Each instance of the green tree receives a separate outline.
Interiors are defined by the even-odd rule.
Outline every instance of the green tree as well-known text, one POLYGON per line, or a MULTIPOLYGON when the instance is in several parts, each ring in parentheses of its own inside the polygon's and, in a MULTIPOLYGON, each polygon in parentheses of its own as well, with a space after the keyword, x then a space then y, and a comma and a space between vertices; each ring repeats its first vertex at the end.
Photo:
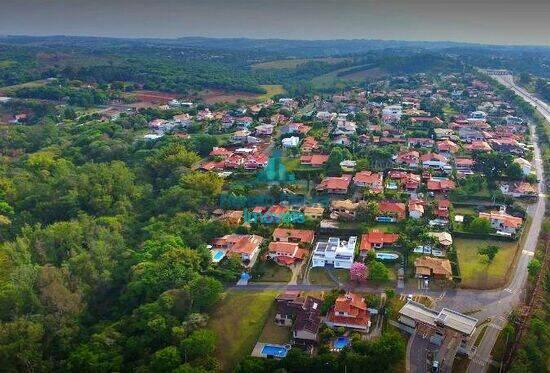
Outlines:
POLYGON ((491 263, 494 259, 494 258, 500 249, 500 247, 495 245, 488 245, 486 246, 478 249, 478 254, 487 256, 488 262, 491 263))
POLYGON ((369 264, 369 278, 374 281, 385 281, 389 280, 389 271, 387 267, 382 263, 378 261, 374 261, 370 263, 369 264))
POLYGON ((216 342, 217 338, 215 333, 213 331, 206 329, 201 329, 195 331, 188 337, 181 342, 180 348, 183 354, 185 362, 191 361, 209 356, 214 352, 216 342))
POLYGON ((478 234, 489 234, 492 230, 490 221, 488 219, 479 217, 473 219, 468 226, 468 231, 478 234))
POLYGON ((192 280, 189 284, 193 301, 193 311, 200 312, 204 312, 211 311, 213 307, 219 300, 224 286, 218 281, 212 278, 203 276, 192 280))
POLYGON ((537 277, 540 272, 541 268, 542 268, 542 264, 538 259, 534 258, 529 262, 528 267, 528 272, 530 277, 537 277))
POLYGON ((151 371, 156 372, 171 372, 177 368, 181 365, 181 358, 180 353, 175 346, 169 346, 155 352, 152 357, 151 361, 149 365, 151 371))

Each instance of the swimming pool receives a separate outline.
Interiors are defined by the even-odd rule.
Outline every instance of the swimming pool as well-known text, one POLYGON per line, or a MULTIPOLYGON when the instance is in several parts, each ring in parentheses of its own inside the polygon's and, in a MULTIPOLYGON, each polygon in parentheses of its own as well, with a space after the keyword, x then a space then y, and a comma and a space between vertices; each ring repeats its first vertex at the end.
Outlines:
POLYGON ((222 250, 211 250, 212 260, 215 263, 217 263, 221 261, 225 256, 225 252, 222 250))
POLYGON ((378 252, 380 253, 376 253, 376 258, 382 260, 397 260, 399 257, 399 255, 394 253, 378 252))
POLYGON ((277 345, 265 344, 261 350, 261 354, 265 356, 271 356, 279 358, 284 358, 287 354, 289 350, 290 349, 285 346, 281 345, 277 345))
POLYGON ((340 350, 349 345, 350 340, 346 337, 338 337, 335 341, 334 339, 333 345, 335 349, 340 350))

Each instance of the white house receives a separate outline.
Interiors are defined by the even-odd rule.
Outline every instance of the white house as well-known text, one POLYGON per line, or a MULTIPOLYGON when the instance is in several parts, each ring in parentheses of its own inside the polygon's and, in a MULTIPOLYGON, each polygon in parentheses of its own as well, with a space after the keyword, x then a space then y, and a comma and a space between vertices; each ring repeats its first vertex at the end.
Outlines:
POLYGON ((285 148, 289 148, 296 147, 298 146, 300 141, 299 137, 293 136, 292 137, 284 138, 282 141, 282 146, 285 148))
POLYGON ((325 242, 318 242, 313 252, 312 263, 312 267, 323 267, 327 264, 332 265, 336 268, 342 268, 349 269, 353 263, 355 254, 355 248, 357 241, 357 236, 351 236, 348 241, 342 241, 336 237, 331 237, 325 242))
POLYGON ((526 176, 530 174, 532 169, 532 163, 523 158, 515 158, 513 162, 519 165, 521 168, 524 176, 526 176))

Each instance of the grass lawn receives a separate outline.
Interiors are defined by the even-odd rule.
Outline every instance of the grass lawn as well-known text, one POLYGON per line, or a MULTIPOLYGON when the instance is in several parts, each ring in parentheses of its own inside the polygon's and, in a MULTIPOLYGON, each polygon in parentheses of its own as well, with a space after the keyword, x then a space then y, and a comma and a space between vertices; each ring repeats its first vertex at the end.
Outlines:
POLYGON ((276 95, 283 94, 286 92, 282 85, 261 85, 261 87, 265 89, 266 93, 262 95, 258 96, 258 99, 263 101, 267 100, 276 95))
POLYGON ((518 243, 516 242, 460 238, 456 238, 454 244, 457 250, 458 260, 462 279, 461 286, 466 288, 485 289, 491 289, 500 287, 505 285, 506 281, 506 276, 514 260, 518 243), (478 254, 478 248, 483 247, 489 245, 498 245, 500 248, 492 263, 487 263, 486 257, 478 254))
MULTIPOLYGON (((335 283, 328 274, 324 268, 316 267, 318 268, 312 268, 309 273, 309 280, 312 285, 335 285, 335 283)), ((349 281, 349 270, 345 269, 332 269, 332 271, 341 283, 345 283, 349 281)))
POLYGON ((288 172, 292 172, 298 168, 302 167, 301 166, 300 162, 300 158, 288 158, 286 157, 281 160, 287 171, 288 172))
POLYGON ((277 264, 272 261, 268 260, 262 265, 265 270, 264 275, 260 278, 255 281, 264 282, 282 282, 286 283, 291 280, 292 273, 290 269, 286 267, 277 264))
POLYGON ((460 206, 458 207, 454 207, 454 213, 457 215, 472 215, 477 216, 478 214, 472 207, 460 206))
POLYGON ((232 371, 236 364, 246 356, 250 354, 262 331, 271 311, 275 306, 274 298, 278 295, 278 291, 265 291, 261 292, 249 291, 230 291, 226 293, 225 297, 212 315, 208 327, 217 333, 218 339, 215 354, 221 363, 223 371, 232 371))
POLYGON ((398 233, 398 226, 395 224, 386 224, 378 223, 371 226, 368 226, 368 231, 370 232, 375 229, 386 233, 398 233))
POLYGON ((268 318, 265 324, 261 334, 257 342, 280 344, 286 344, 289 342, 291 333, 290 327, 280 326, 275 324, 274 320, 276 315, 277 309, 276 307, 271 307, 268 318))

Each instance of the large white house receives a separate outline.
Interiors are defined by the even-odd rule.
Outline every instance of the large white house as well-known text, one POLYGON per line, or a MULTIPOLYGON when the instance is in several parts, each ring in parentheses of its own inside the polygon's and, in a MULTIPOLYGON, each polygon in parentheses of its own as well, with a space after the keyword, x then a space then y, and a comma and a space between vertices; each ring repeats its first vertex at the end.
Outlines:
POLYGON ((357 237, 351 236, 348 241, 343 241, 336 237, 330 237, 327 241, 317 242, 316 246, 313 252, 312 263, 312 267, 323 267, 326 265, 332 265, 336 268, 342 268, 349 269, 353 263, 355 254, 355 248, 357 241, 357 237))

